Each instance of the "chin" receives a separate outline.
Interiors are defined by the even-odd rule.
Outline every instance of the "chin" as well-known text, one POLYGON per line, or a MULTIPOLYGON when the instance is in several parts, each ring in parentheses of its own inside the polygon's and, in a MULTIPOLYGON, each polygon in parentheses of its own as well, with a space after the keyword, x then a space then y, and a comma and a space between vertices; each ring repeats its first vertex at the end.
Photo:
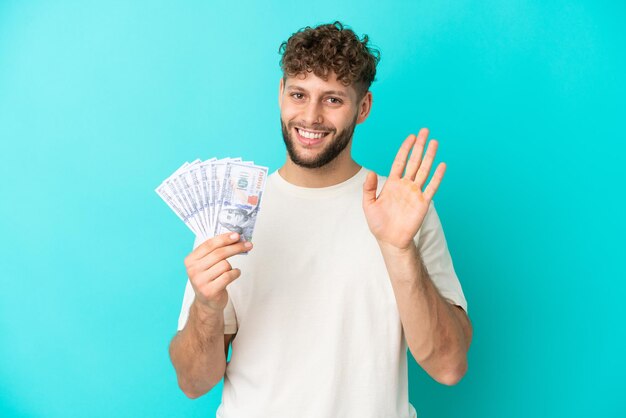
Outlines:
POLYGON ((318 168, 326 164, 320 164, 320 160, 321 152, 317 152, 313 154, 309 152, 302 152, 302 150, 297 150, 290 154, 290 158, 294 164, 306 168, 318 168))

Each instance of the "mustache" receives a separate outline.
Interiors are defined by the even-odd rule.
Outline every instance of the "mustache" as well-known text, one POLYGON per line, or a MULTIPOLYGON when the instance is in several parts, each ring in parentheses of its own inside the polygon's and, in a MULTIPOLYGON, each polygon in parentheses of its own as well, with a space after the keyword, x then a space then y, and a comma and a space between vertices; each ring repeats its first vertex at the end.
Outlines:
POLYGON ((320 124, 316 124, 309 126, 308 126, 304 123, 300 123, 290 122, 289 121, 288 126, 289 129, 293 128, 297 126, 304 129, 309 130, 318 131, 335 132, 335 129, 320 124))

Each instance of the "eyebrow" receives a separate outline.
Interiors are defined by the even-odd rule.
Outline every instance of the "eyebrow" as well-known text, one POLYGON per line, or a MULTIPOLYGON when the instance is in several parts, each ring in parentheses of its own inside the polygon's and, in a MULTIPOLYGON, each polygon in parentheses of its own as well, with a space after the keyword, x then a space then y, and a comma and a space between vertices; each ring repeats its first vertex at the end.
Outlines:
MULTIPOLYGON (((330 91, 326 91, 322 94, 327 95, 334 95, 346 98, 348 98, 348 96, 345 92, 336 90, 328 90, 330 91)), ((292 85, 287 87, 287 90, 294 91, 299 91, 306 92, 307 90, 301 87, 292 85)))

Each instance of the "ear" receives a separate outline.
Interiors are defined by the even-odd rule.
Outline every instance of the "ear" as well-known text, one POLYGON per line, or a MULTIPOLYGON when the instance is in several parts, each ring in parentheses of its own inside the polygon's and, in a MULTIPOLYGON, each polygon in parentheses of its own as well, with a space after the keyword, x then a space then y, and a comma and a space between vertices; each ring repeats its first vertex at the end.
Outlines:
POLYGON ((363 98, 361 100, 359 104, 358 118, 356 123, 359 124, 366 120, 370 112, 373 101, 373 96, 371 91, 367 91, 363 98))
POLYGON ((279 108, 281 108, 282 104, 282 100, 284 88, 284 82, 283 77, 280 78, 279 89, 278 100, 279 108))

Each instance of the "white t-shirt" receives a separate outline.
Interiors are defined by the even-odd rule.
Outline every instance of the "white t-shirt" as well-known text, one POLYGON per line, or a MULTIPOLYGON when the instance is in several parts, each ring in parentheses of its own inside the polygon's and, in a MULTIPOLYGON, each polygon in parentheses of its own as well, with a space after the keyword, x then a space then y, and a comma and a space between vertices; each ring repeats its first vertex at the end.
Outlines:
MULTIPOLYGON (((290 184, 276 172, 269 176, 253 235, 254 248, 248 255, 237 255, 229 259, 232 265, 241 269, 242 275, 228 286, 229 301, 224 313, 226 334, 237 334, 232 343, 231 358, 225 373, 222 401, 217 412, 217 418, 352 418, 412 418, 417 414, 408 400, 407 346, 390 280, 377 242, 369 230, 362 207, 362 189, 368 170, 362 168, 355 176, 340 184, 323 188, 304 188, 290 184)), ((438 216, 432 203, 415 240, 430 277, 443 297, 467 310, 467 304, 455 272, 438 216)), ((185 325, 194 294, 188 280, 178 326, 180 331, 185 325)), ((385 179, 379 175, 379 193, 385 179)))

